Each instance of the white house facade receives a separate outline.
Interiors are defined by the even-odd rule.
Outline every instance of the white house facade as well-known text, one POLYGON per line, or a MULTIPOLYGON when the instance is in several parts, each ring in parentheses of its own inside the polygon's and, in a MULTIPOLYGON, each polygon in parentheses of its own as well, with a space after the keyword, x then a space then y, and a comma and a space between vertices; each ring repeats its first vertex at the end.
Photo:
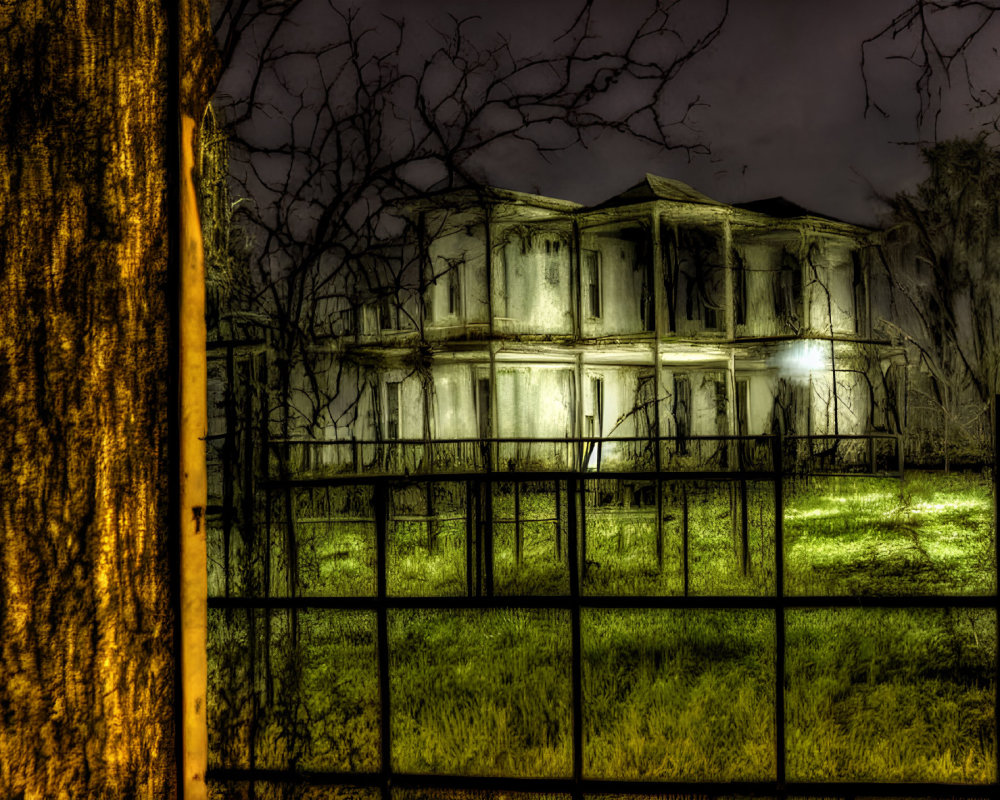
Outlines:
POLYGON ((680 455, 699 437, 770 434, 813 436, 898 432, 902 374, 897 351, 873 335, 873 307, 880 293, 871 276, 878 232, 806 211, 780 198, 737 206, 716 202, 678 181, 648 175, 638 185, 595 207, 494 188, 432 197, 409 209, 417 233, 400 248, 399 267, 344 310, 345 326, 326 346, 322 408, 298 431, 303 437, 344 444, 316 450, 306 467, 332 467, 374 459, 377 448, 350 452, 345 443, 500 439, 551 440, 547 445, 525 442, 509 445, 502 460, 541 461, 566 458, 560 439, 603 439, 601 459, 633 457, 640 449, 635 441, 669 436, 680 455))

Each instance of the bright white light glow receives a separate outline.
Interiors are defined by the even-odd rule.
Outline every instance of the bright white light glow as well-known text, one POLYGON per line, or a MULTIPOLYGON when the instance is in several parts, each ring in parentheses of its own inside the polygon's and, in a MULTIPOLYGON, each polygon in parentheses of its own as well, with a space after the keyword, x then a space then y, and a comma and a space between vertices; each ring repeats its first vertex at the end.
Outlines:
POLYGON ((799 340, 791 343, 775 356, 775 360, 782 374, 787 376, 800 377, 807 377, 814 372, 829 370, 829 357, 828 346, 824 347, 824 343, 816 340, 799 340))

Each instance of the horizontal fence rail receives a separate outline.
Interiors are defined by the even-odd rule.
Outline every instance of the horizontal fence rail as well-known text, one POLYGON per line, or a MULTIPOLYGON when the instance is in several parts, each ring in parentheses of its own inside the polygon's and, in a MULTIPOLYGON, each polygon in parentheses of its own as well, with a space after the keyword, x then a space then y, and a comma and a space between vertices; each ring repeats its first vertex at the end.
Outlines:
POLYGON ((328 487, 356 490, 359 508, 342 518, 362 527, 372 539, 374 582, 361 596, 305 595, 292 580, 284 592, 272 573, 273 554, 267 550, 261 595, 230 592, 228 571, 225 594, 209 598, 210 608, 231 613, 288 611, 294 614, 312 608, 374 613, 378 673, 379 769, 353 772, 263 768, 211 768, 209 781, 372 788, 388 800, 394 789, 492 791, 563 794, 577 799, 590 794, 811 797, 997 797, 1000 783, 964 783, 857 781, 795 781, 786 779, 786 611, 805 609, 998 609, 998 595, 842 595, 789 593, 785 585, 784 516, 786 481, 795 474, 900 477, 903 469, 901 439, 893 435, 781 437, 701 437, 538 440, 530 439, 310 442, 271 439, 269 445, 281 468, 259 481, 266 512, 263 532, 269 549, 273 527, 293 542, 296 526, 322 523, 323 517, 295 517, 295 492, 328 487), (766 781, 599 780, 585 774, 582 611, 595 609, 714 609, 771 611, 774 619, 774 772, 766 781), (412 773, 393 769, 392 749, 389 614, 400 609, 482 610, 537 609, 568 612, 571 650, 571 768, 564 776, 541 778, 412 773), (672 522, 680 532, 683 577, 676 594, 611 595, 588 592, 588 527, 597 517, 600 494, 622 484, 638 496, 648 489, 653 502, 628 511, 634 516, 653 513, 658 569, 664 569, 665 494, 670 491, 672 522), (767 568, 771 580, 759 594, 697 594, 689 583, 689 483, 729 486, 734 536, 744 575, 767 568), (427 551, 440 544, 445 522, 456 527, 448 536, 465 555, 465 583, 450 595, 392 594, 389 583, 389 530, 401 522, 427 525, 427 551), (513 526, 513 553, 518 565, 523 556, 522 528, 526 523, 550 528, 555 557, 566 566, 566 585, 556 594, 496 593, 495 550, 498 525, 513 526), (765 487, 773 510, 773 552, 768 563, 752 562, 747 527, 747 486, 765 487), (521 486, 538 485, 554 495, 554 515, 530 518, 521 513, 521 486), (499 487, 513 495, 514 517, 500 517, 493 509, 499 487), (426 497, 423 513, 406 506, 426 497))
MULTIPOLYGON (((288 473, 298 476, 353 473, 410 475, 476 472, 555 472, 574 470, 589 473, 661 472, 736 473, 744 471, 773 471, 773 435, 745 436, 690 436, 678 437, 606 437, 442 439, 332 440, 270 439, 270 446, 288 473)), ((856 474, 902 474, 904 467, 902 437, 897 434, 874 433, 861 435, 831 434, 782 437, 782 461, 787 472, 815 475, 856 474)))

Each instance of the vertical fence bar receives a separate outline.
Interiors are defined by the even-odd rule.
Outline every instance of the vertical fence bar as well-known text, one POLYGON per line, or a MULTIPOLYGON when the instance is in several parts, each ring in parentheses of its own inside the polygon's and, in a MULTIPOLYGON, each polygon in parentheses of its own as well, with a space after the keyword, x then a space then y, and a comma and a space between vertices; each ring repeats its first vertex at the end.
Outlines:
POLYGON ((557 561, 561 562, 562 558, 562 544, 561 505, 561 482, 556 479, 555 484, 555 549, 557 561))
POLYGON ((587 536, 586 513, 586 483, 585 478, 581 477, 577 486, 577 495, 579 499, 579 517, 577 522, 578 534, 577 532, 578 543, 581 587, 586 580, 588 570, 587 565, 587 536))
POLYGON ((387 584, 386 577, 387 533, 389 494, 387 484, 380 480, 374 487, 374 503, 376 539, 377 595, 378 600, 377 619, 377 644, 380 708, 380 783, 382 800, 391 800, 391 720, 387 612, 387 584))
POLYGON ((996 755, 995 774, 995 781, 1000 782, 1000 526, 1000 512, 998 512, 998 500, 1000 500, 1000 442, 1000 393, 994 397, 993 420, 994 425, 993 480, 993 506, 994 556, 995 560, 994 573, 994 588, 995 602, 994 607, 996 640, 994 680, 995 684, 994 711, 994 730, 996 755))
POLYGON ((785 682, 785 612, 783 570, 784 565, 783 546, 783 479, 782 438, 780 432, 772 440, 773 444, 772 467, 774 472, 775 540, 775 581, 777 604, 775 613, 776 643, 775 676, 775 739, 776 779, 779 796, 783 796, 786 781, 785 770, 786 755, 784 686, 785 682))
POLYGON ((465 546, 466 560, 466 574, 467 596, 471 597, 474 596, 474 591, 473 528, 474 524, 473 509, 473 483, 470 479, 465 482, 466 494, 465 546))
POLYGON ((520 482, 515 481, 514 486, 514 506, 515 528, 515 562, 518 567, 522 567, 523 551, 522 526, 520 508, 520 482))
POLYGON ((493 482, 488 477, 482 485, 483 500, 482 505, 482 525, 484 536, 484 546, 485 592, 488 597, 492 597, 494 592, 494 530, 493 507, 493 482))
POLYGON ((663 481, 659 478, 656 479, 656 545, 657 567, 658 572, 662 573, 663 569, 664 555, 663 512, 663 481))
POLYGON ((434 552, 436 541, 436 531, 434 515, 434 507, 432 481, 425 481, 425 506, 427 517, 426 524, 427 550, 429 555, 434 552))
POLYGON ((235 507, 235 482, 237 425, 236 420, 236 383, 233 347, 231 343, 226 346, 226 378, 224 398, 225 408, 225 435, 222 452, 223 484, 222 513, 224 573, 225 596, 229 597, 231 593, 231 566, 230 561, 231 537, 235 507))
POLYGON ((749 576, 750 566, 749 539, 748 522, 748 497, 747 482, 745 477, 741 477, 739 483, 739 504, 741 535, 741 546, 742 568, 744 577, 749 576))
POLYGON ((687 484, 685 482, 682 486, 682 539, 683 581, 683 590, 684 596, 689 596, 689 516, 687 484))
POLYGON ((581 786, 583 761, 582 663, 581 622, 581 579, 577 549, 577 478, 569 477, 567 482, 568 528, 568 548, 571 608, 572 665, 572 775, 574 786, 573 796, 575 800, 582 798, 581 786))
POLYGON ((483 555, 484 551, 483 542, 483 483, 476 480, 474 495, 475 552, 474 563, 476 596, 483 596, 483 555))

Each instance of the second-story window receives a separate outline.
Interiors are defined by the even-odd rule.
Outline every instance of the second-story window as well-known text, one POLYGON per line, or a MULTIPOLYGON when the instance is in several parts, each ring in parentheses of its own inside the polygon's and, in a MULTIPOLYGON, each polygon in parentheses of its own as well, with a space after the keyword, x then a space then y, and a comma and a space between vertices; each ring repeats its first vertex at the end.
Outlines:
POLYGON ((378 305, 378 316, 379 326, 381 330, 397 330, 399 326, 397 318, 398 309, 397 305, 393 302, 394 298, 387 293, 380 297, 378 305))
POLYGON ((556 240, 545 239, 544 248, 544 273, 545 279, 550 286, 559 286, 560 260, 559 256, 560 246, 560 242, 556 240))
POLYGON ((590 317, 595 318, 601 318, 601 277, 599 252, 595 250, 584 250, 582 254, 583 258, 583 270, 587 295, 587 310, 590 317))
POLYGON ((864 335, 867 331, 867 295, 864 272, 860 254, 855 251, 852 255, 852 280, 854 311, 854 332, 858 335, 864 335))
POLYGON ((801 267, 797 257, 786 248, 782 252, 779 270, 775 274, 777 280, 774 288, 775 310, 775 315, 780 325, 787 331, 798 333, 800 325, 800 319, 802 304, 802 282, 801 267))
POLYGON ((732 254, 734 305, 734 325, 745 325, 747 321, 747 271, 742 256, 735 249, 732 254))
POLYGON ((450 263, 446 278, 447 282, 447 313, 450 315, 461 315, 461 271, 463 262, 459 260, 450 263))

